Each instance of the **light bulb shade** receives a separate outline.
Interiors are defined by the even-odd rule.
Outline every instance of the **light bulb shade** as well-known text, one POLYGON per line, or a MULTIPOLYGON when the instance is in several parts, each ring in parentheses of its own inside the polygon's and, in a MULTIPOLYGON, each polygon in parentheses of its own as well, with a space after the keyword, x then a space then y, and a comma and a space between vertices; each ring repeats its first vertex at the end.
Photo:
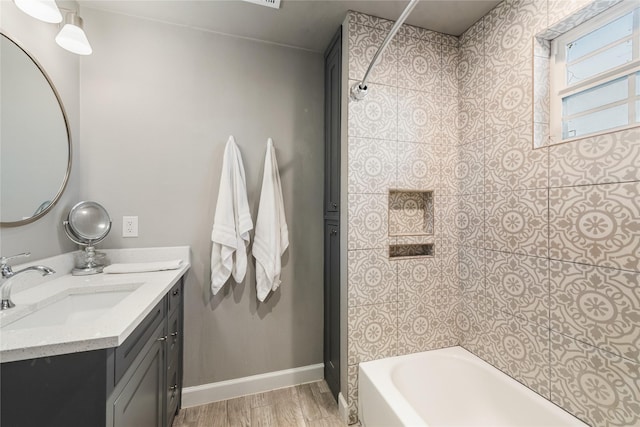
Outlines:
POLYGON ((66 13, 63 26, 55 39, 56 43, 63 48, 73 53, 81 55, 89 55, 92 53, 92 49, 87 37, 83 30, 83 20, 75 13, 66 13))
POLYGON ((54 0, 14 0, 14 2, 19 9, 31 16, 42 21, 50 23, 59 23, 63 20, 61 13, 54 0))

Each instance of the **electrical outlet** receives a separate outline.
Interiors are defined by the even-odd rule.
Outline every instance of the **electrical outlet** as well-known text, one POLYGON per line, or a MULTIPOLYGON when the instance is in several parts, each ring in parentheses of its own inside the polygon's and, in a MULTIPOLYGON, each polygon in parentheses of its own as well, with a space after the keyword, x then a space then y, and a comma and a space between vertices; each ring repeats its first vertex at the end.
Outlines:
POLYGON ((123 216, 123 220, 122 237, 138 237, 138 216, 123 216))

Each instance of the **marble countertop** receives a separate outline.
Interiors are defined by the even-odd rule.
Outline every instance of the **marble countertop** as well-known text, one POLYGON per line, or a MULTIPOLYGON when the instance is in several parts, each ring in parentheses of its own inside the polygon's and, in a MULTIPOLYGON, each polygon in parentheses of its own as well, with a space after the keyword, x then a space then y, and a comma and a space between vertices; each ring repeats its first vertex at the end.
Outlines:
MULTIPOLYGON (((88 276, 73 276, 67 271, 59 271, 52 279, 13 293, 12 298, 17 307, 0 312, 0 327, 21 318, 34 311, 34 307, 43 301, 65 292, 77 292, 88 293, 121 287, 125 289, 135 288, 132 292, 102 315, 90 321, 79 321, 64 326, 46 325, 28 328, 0 330, 0 362, 8 362, 62 354, 94 350, 119 346, 162 299, 171 288, 190 268, 189 247, 171 248, 130 249, 106 251, 112 262, 143 262, 179 259, 183 261, 180 269, 166 271, 122 274, 100 274, 88 276)), ((65 257, 73 254, 64 254, 60 256, 27 264, 40 264, 50 266, 71 265, 65 257)), ((24 266, 15 266, 16 271, 24 266)))

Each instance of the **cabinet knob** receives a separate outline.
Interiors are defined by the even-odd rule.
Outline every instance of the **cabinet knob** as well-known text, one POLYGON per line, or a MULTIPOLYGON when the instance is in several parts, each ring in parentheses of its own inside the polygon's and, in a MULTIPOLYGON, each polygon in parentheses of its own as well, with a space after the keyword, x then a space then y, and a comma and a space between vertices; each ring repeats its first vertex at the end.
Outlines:
POLYGON ((179 289, 177 289, 173 291, 172 294, 174 296, 180 295, 179 294, 179 289))
POLYGON ((337 209, 338 206, 337 203, 332 203, 332 207, 335 209, 337 209))
POLYGON ((330 233, 332 234, 330 235, 337 235, 337 231, 336 229, 332 229, 330 233))
POLYGON ((166 336, 162 336, 164 337, 160 337, 155 340, 160 342, 162 341, 166 341, 168 337, 166 336))

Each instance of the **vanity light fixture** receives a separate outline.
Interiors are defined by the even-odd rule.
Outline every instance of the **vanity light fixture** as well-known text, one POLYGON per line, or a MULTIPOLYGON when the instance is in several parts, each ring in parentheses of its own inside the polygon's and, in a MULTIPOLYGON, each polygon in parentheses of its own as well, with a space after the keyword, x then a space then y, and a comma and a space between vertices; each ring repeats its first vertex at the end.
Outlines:
POLYGON ((87 37, 83 29, 83 19, 75 12, 71 11, 65 13, 64 20, 62 28, 55 38, 56 43, 63 48, 73 53, 80 55, 89 55, 92 53, 92 49, 87 37))
POLYGON ((35 18, 48 23, 60 23, 62 20, 62 15, 55 2, 55 0, 14 0, 15 5, 21 10, 27 14, 35 18))

